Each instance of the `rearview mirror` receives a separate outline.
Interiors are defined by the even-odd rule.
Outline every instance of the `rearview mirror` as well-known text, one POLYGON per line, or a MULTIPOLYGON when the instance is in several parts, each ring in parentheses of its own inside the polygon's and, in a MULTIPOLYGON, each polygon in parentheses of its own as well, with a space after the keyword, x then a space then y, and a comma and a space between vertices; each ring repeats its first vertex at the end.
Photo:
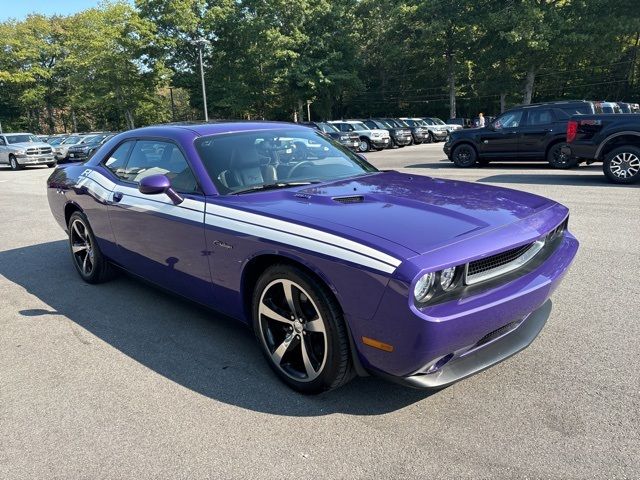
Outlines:
POLYGON ((182 203, 184 199, 171 187, 171 183, 168 177, 163 174, 155 174, 157 175, 152 175, 142 178, 139 184, 138 188, 140 192, 147 195, 151 195, 165 193, 172 201, 175 205, 182 203))

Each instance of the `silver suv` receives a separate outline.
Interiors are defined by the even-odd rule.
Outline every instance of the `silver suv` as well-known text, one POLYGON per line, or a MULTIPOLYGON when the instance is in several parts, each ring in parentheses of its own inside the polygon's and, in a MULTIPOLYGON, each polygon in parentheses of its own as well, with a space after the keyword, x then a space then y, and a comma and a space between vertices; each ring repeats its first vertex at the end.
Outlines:
POLYGON ((343 120, 339 121, 331 121, 327 123, 335 125, 340 131, 349 133, 352 132, 358 134, 360 141, 358 148, 358 152, 366 152, 373 149, 377 150, 381 150, 388 147, 390 144, 390 135, 388 130, 376 129, 371 129, 364 124, 363 122, 355 120, 343 120))
POLYGON ((52 147, 48 144, 39 140, 34 134, 28 133, 13 133, 0 135, 0 164, 8 164, 12 170, 21 170, 24 166, 45 164, 50 168, 55 167, 56 161, 53 154, 52 147))

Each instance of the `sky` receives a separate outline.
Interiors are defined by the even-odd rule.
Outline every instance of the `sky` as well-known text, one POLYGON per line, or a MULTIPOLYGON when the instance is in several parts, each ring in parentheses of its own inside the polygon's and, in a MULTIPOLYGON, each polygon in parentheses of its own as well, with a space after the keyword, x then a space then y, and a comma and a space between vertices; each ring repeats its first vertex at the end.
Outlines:
POLYGON ((101 2, 98 0, 0 0, 0 22, 10 18, 14 18, 19 20, 23 19, 30 13, 39 13, 47 15, 59 14, 66 15, 76 13, 85 9, 96 6, 101 2))

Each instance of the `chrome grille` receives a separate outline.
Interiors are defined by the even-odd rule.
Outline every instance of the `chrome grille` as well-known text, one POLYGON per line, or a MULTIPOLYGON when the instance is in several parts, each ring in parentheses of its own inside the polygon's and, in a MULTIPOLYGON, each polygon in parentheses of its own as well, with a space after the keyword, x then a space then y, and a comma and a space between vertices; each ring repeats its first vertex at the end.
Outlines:
POLYGON ((53 151, 51 147, 40 147, 38 148, 29 148, 25 151, 27 155, 32 155, 49 154, 53 151))
POLYGON ((470 285, 484 281, 510 272, 522 266, 530 260, 544 247, 545 240, 539 240, 534 242, 499 253, 485 258, 470 262, 466 265, 465 278, 466 284, 470 285))

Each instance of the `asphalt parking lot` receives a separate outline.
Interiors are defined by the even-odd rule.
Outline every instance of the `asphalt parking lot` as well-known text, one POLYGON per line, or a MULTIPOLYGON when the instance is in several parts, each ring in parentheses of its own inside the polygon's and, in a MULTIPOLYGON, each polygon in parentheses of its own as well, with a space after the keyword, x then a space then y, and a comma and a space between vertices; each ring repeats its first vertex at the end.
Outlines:
POLYGON ((640 281, 640 187, 608 185, 598 164, 569 171, 552 171, 539 164, 493 164, 484 168, 460 171, 444 160, 440 143, 368 154, 369 160, 379 168, 392 168, 415 174, 474 181, 524 190, 553 198, 571 208, 570 228, 582 243, 577 259, 555 296, 552 316, 538 339, 527 350, 495 367, 434 394, 404 388, 376 378, 361 378, 330 394, 306 398, 279 384, 262 359, 250 331, 232 321, 165 294, 126 276, 99 287, 83 284, 71 265, 64 236, 49 212, 43 183, 51 171, 46 168, 18 171, 0 170, 0 478, 484 478, 640 478, 640 281))

